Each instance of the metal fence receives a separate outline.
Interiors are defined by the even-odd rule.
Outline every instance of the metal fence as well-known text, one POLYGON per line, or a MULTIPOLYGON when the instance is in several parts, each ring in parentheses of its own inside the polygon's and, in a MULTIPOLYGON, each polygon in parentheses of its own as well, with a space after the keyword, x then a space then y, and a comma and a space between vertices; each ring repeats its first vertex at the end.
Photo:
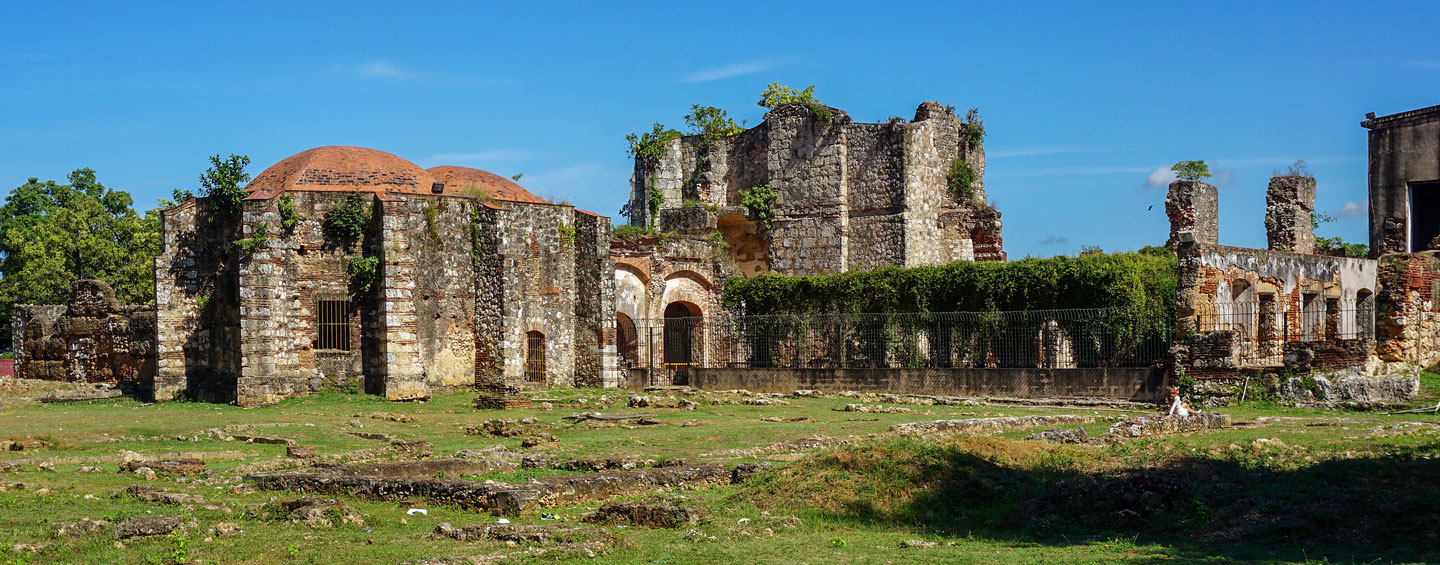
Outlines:
POLYGON ((1261 300, 1206 305, 1195 316, 1195 329, 1201 333, 1227 331, 1233 336, 1231 355, 1240 366, 1280 366, 1286 343, 1323 341, 1337 339, 1374 339, 1374 298, 1359 300, 1326 299, 1307 295, 1296 301, 1261 300))
POLYGON ((1127 311, 1102 309, 1035 310, 1036 311, 858 314, 692 317, 638 320, 633 332, 621 327, 622 342, 619 349, 631 366, 682 370, 686 368, 1024 368, 1147 367, 1163 365, 1173 331, 1169 314, 1138 315, 1127 311))

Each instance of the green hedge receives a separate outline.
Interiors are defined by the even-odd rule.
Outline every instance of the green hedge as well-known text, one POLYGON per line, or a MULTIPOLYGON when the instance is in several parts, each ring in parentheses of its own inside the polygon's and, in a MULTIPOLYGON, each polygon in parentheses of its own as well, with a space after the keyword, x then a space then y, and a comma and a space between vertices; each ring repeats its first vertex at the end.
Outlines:
POLYGON ((751 315, 791 313, 843 313, 993 311, 1084 308, 1122 308, 1140 313, 1163 314, 1174 309, 1176 282, 1176 259, 1167 249, 1150 247, 1134 253, 1090 254, 1078 257, 1031 258, 1010 262, 957 262, 941 266, 906 268, 888 267, 870 271, 793 278, 766 273, 749 280, 734 276, 726 281, 723 302, 734 311, 751 315))

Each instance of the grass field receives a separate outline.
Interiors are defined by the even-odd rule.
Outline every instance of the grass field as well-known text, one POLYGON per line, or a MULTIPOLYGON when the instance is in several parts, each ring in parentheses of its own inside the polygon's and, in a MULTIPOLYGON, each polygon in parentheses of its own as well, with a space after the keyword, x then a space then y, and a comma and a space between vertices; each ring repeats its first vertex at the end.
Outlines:
MULTIPOLYGON (((525 546, 431 538, 435 525, 493 523, 497 517, 430 503, 427 515, 406 515, 409 504, 339 497, 365 517, 366 527, 318 528, 256 517, 246 506, 300 496, 296 493, 237 490, 245 466, 286 457, 286 446, 224 441, 207 429, 262 424, 243 433, 291 439, 329 456, 386 446, 347 432, 370 432, 434 443, 434 458, 498 445, 559 460, 575 458, 684 459, 693 464, 769 461, 775 465, 738 485, 648 495, 708 509, 708 516, 693 530, 605 526, 618 541, 593 558, 569 552, 528 557, 535 562, 563 560, 627 563, 1151 562, 1160 561, 1426 562, 1439 560, 1440 429, 1436 415, 1305 410, 1260 403, 1224 409, 1236 424, 1229 429, 1067 446, 1023 439, 1038 429, 920 438, 898 437, 888 431, 893 424, 944 419, 1051 414, 1098 415, 1106 420, 1084 426, 1093 437, 1106 433, 1110 420, 1134 414, 1072 407, 936 406, 864 402, 911 412, 867 413, 838 411, 856 398, 787 398, 788 405, 710 404, 709 399, 740 401, 736 393, 695 397, 697 409, 626 408, 626 391, 584 389, 537 391, 554 409, 479 411, 471 407, 474 392, 447 393, 424 403, 392 404, 368 396, 325 394, 254 409, 199 403, 144 404, 129 400, 43 405, 27 397, 36 391, 0 388, 0 440, 44 440, 50 447, 0 453, 0 462, 23 461, 19 469, 0 473, 0 557, 15 563, 275 563, 390 562, 523 551, 525 546), (142 454, 238 452, 208 461, 208 477, 146 481, 106 461, 98 474, 76 470, 127 450, 142 454), (54 534, 58 522, 174 513, 195 525, 172 535, 119 541, 107 531, 74 538, 54 534), (524 450, 520 439, 467 435, 464 428, 494 418, 536 420, 519 426, 527 435, 554 434, 560 441, 524 450), (205 504, 163 505, 116 493, 137 482, 204 497, 205 504), (570 424, 561 418, 584 411, 654 415, 660 425, 570 424), (807 451, 752 449, 814 436, 860 438, 844 446, 807 451), (244 534, 215 535, 218 523, 235 524, 244 534), (762 422, 763 417, 809 418, 805 421, 762 422), (56 461, 53 471, 36 469, 44 459, 56 461), (49 544, 34 553, 15 544, 49 544)), ((575 525, 602 502, 547 509, 556 520, 527 515, 514 522, 575 525)), ((562 473, 551 469, 526 469, 465 478, 506 482, 562 473)), ((1437 377, 1428 374, 1424 384, 1432 406, 1437 377)))

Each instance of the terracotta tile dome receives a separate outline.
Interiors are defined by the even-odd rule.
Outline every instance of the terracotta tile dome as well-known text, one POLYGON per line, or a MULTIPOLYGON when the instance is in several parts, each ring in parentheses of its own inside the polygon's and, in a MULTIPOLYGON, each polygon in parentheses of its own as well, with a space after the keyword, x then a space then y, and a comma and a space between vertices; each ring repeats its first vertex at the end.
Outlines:
POLYGON ((547 201, 536 196, 511 180, 487 171, 472 168, 446 165, 434 167, 427 171, 439 182, 445 183, 445 193, 464 195, 473 188, 478 188, 497 200, 524 203, 548 203, 547 201))
POLYGON ((384 191, 398 193, 430 194, 435 180, 429 172, 409 161, 389 153, 373 149, 347 146, 326 146, 303 151, 278 162, 254 177, 246 187, 253 194, 267 194, 290 190, 308 191, 353 190, 384 191))

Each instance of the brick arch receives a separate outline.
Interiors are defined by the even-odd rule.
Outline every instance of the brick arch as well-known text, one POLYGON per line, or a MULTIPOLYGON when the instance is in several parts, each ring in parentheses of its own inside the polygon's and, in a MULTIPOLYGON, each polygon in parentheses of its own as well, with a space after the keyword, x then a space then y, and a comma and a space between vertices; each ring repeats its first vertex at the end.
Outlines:
POLYGON ((667 284, 667 289, 670 281, 678 279, 687 279, 694 282, 707 291, 713 291, 716 285, 708 279, 705 275, 693 270, 684 269, 669 273, 664 277, 667 284))
POLYGON ((615 273, 615 297, 616 311, 627 315, 632 319, 650 317, 650 304, 651 300, 647 277, 632 268, 621 268, 618 264, 615 273))

